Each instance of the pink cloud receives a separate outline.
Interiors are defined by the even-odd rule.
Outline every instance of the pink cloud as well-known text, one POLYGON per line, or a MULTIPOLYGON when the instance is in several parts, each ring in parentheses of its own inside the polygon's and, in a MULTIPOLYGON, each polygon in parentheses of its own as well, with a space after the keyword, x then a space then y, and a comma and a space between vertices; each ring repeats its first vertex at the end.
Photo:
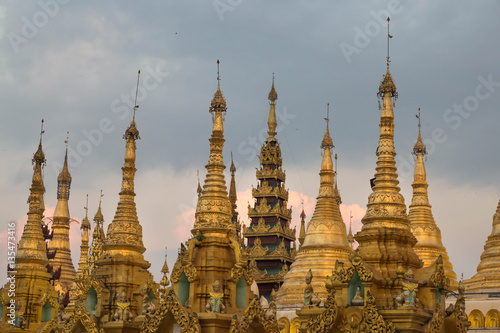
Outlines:
POLYGON ((195 208, 191 208, 189 209, 185 209, 181 214, 177 215, 174 219, 176 224, 174 231, 176 238, 177 243, 184 242, 188 239, 190 235, 190 231, 193 227, 195 215, 195 208))

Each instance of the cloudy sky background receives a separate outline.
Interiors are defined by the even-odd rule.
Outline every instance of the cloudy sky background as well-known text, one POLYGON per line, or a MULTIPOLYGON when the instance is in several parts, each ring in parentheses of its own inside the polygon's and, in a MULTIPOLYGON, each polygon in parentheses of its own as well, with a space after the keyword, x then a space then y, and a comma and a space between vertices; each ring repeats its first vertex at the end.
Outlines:
MULTIPOLYGON (((379 117, 376 93, 385 70, 387 14, 391 15, 391 69, 399 94, 395 110, 395 138, 402 193, 410 204, 413 160, 410 154, 417 135, 416 109, 422 108, 422 133, 430 153, 426 166, 434 215, 457 275, 469 278, 475 273, 500 195, 499 126, 500 122, 499 2, 413 1, 373 1, 367 2, 227 0, 198 2, 70 1, 43 0, 18 2, 5 0, 0 7, 0 96, 2 103, 1 157, 0 266, 5 267, 7 221, 18 221, 18 232, 24 223, 32 172, 31 159, 39 141, 40 119, 45 119, 44 149, 47 159, 45 174, 47 217, 56 203, 56 181, 64 156, 66 131, 70 131, 70 163, 73 180, 69 209, 76 220, 84 216, 85 195, 89 193, 89 215, 96 213, 100 189, 104 192, 103 211, 107 226, 113 220, 120 188, 124 151, 123 133, 130 122, 138 68, 142 70, 137 125, 142 139, 137 143, 136 201, 151 270, 158 278, 166 245, 171 268, 180 243, 188 239, 196 203, 197 169, 203 182, 208 157, 211 122, 208 107, 216 87, 216 59, 221 59, 221 86, 228 105, 225 128, 224 162, 229 166, 231 150, 236 164, 240 217, 245 221, 260 150, 265 134, 269 106, 267 98, 273 73, 278 97, 279 134, 294 220, 292 225, 298 225, 302 199, 309 221, 319 187, 320 145, 325 126, 326 102, 331 104, 331 131, 339 158, 338 169, 344 221, 349 222, 349 211, 353 212, 353 230, 359 231, 375 167, 379 117)), ((76 266, 79 254, 79 224, 74 222, 71 229, 73 258, 76 266)))

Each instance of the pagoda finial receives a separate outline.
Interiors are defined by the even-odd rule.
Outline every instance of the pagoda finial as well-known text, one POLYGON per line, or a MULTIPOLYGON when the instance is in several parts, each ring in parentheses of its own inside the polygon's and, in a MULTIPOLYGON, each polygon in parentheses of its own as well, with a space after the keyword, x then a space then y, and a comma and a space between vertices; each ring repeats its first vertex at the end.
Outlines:
POLYGON ((197 188, 198 197, 201 196, 202 192, 202 187, 201 189, 199 174, 199 170, 197 170, 198 185, 197 188))
MULTIPOLYGON (((379 87, 379 91, 376 95, 380 98, 382 98, 386 95, 390 95, 389 96, 394 98, 393 104, 398 97, 398 95, 395 84, 390 73, 389 68, 390 61, 389 50, 389 41, 393 36, 389 34, 389 25, 390 19, 388 16, 387 20, 388 24, 388 30, 387 53, 387 68, 386 75, 384 75, 379 87)), ((379 110, 380 108, 380 102, 379 104, 379 110)), ((385 104, 385 98, 384 101, 385 104)))
POLYGON ((418 120, 418 138, 415 145, 413 150, 413 154, 416 156, 419 153, 423 154, 421 155, 426 155, 427 153, 426 147, 424 143, 423 142, 421 135, 421 111, 419 107, 417 116, 416 117, 418 120))
MULTIPOLYGON (((140 71, 139 69, 138 73, 136 89, 136 93, 134 105, 133 110, 133 118, 123 137, 124 139, 128 141, 130 137, 130 139, 134 142, 133 152, 131 152, 135 160, 135 140, 140 139, 139 132, 136 127, 135 119, 136 111, 139 107, 139 105, 137 105, 137 101, 139 82, 140 75, 140 71)), ((128 145, 127 146, 127 154, 131 148, 132 150, 132 147, 128 145)))
POLYGON ((211 102, 211 106, 208 111, 212 114, 213 131, 223 131, 223 121, 224 121, 223 117, 222 112, 226 112, 226 102, 220 88, 220 77, 219 66, 220 62, 221 61, 217 60, 217 89, 211 102))
POLYGON ((88 192, 86 195, 86 205, 84 207, 86 213, 86 217, 88 217, 88 192))
POLYGON ((388 31, 387 46, 387 67, 389 70, 390 58, 390 39, 394 36, 390 35, 390 17, 387 18, 388 27, 388 31))
POLYGON ((231 179, 229 193, 229 199, 231 204, 232 214, 232 221, 235 225, 238 221, 238 214, 236 210, 237 206, 236 204, 237 200, 237 195, 235 177, 236 168, 233 161, 233 155, 231 151, 231 165, 230 169, 231 175, 231 179))
POLYGON ((42 119, 41 122, 40 138, 40 144, 42 141, 42 137, 45 131, 43 129, 44 119, 42 119))
POLYGON ((323 140, 321 144, 321 148, 326 149, 326 148, 330 149, 334 147, 333 142, 330 135, 329 130, 329 103, 327 103, 327 116, 328 117, 324 118, 326 122, 326 129, 325 134, 323 140))
POLYGON ((98 210, 95 215, 94 217, 94 221, 104 221, 104 220, 101 209, 101 205, 103 194, 102 189, 100 190, 100 194, 99 201, 98 210))
POLYGON ((138 88, 139 86, 140 70, 138 70, 138 74, 136 88, 136 92, 134 104, 133 113, 133 122, 135 122, 135 117, 136 111, 139 107, 138 103, 137 105, 138 88))
POLYGON ((274 72, 273 75, 272 86, 267 99, 271 101, 269 114, 268 121, 268 133, 269 137, 266 141, 270 142, 271 141, 277 141, 275 137, 277 133, 276 129, 277 127, 277 120, 276 116, 275 103, 278 98, 274 85, 274 72))
POLYGON ((61 216, 69 218, 69 212, 67 200, 69 200, 69 195, 72 178, 69 172, 68 165, 68 152, 69 134, 68 130, 66 140, 64 141, 66 145, 65 157, 64 160, 63 167, 57 179, 58 183, 57 194, 58 203, 54 212, 54 216, 61 216), (60 202, 61 198, 67 201, 65 202, 60 202))

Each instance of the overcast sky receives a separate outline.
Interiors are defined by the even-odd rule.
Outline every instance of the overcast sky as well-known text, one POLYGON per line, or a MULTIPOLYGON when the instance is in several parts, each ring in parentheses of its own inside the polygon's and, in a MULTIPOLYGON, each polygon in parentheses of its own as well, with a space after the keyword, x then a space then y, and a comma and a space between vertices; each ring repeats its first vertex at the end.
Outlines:
MULTIPOLYGON (((0 6, 0 97, 2 102, 1 151, 1 267, 5 267, 6 222, 17 221, 20 232, 24 223, 32 172, 31 159, 38 145, 41 118, 45 119, 43 143, 47 159, 45 174, 47 217, 56 203, 56 181, 64 156, 66 132, 70 131, 70 164, 73 180, 70 201, 70 214, 77 220, 84 216, 85 197, 88 192, 91 219, 97 209, 99 190, 104 190, 103 209, 106 226, 112 221, 118 200, 125 143, 121 138, 130 121, 138 69, 142 69, 136 122, 142 138, 137 144, 136 200, 151 272, 158 278, 166 245, 171 268, 180 243, 188 239, 196 203, 197 169, 203 182, 208 157, 211 122, 208 109, 216 87, 216 59, 220 59, 221 86, 228 105, 225 127, 224 161, 229 167, 231 150, 236 164, 240 218, 247 221, 247 207, 258 164, 257 156, 265 135, 269 103, 267 99, 274 71, 280 141, 294 216, 293 225, 298 225, 302 199, 309 221, 319 188, 320 146, 325 126, 326 102, 330 103, 331 132, 339 158, 338 169, 344 221, 349 222, 349 211, 353 211, 353 229, 358 232, 370 192, 369 181, 375 171, 379 116, 376 92, 385 69, 387 37, 386 15, 391 16, 391 71, 399 93, 395 111, 395 138, 400 185, 408 205, 411 201, 413 159, 410 154, 417 136, 417 109, 422 109, 422 134, 430 153, 426 163, 430 198, 434 215, 457 275, 469 278, 475 273, 500 195, 500 130, 499 2, 443 1, 303 1, 221 0, 199 2, 181 1, 89 1, 47 0, 18 2, 5 0, 0 6)), ((79 224, 74 222, 71 229, 73 258, 76 266, 79 254, 79 224)))

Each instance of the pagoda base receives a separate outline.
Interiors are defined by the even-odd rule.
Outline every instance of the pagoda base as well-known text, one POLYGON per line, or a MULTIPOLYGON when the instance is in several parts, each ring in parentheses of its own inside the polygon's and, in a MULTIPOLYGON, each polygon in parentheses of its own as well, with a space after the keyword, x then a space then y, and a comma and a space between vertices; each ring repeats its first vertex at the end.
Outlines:
POLYGON ((386 321, 392 322, 398 333, 414 333, 421 332, 422 328, 426 323, 430 321, 433 314, 420 308, 408 307, 403 306, 398 308, 392 309, 379 309, 379 312, 383 317, 386 321))
POLYGON ((308 323, 311 317, 315 318, 321 315, 325 310, 326 309, 322 307, 310 306, 305 306, 298 310, 296 312, 301 324, 300 323, 299 332, 303 333, 307 333, 308 325, 308 323))
POLYGON ((231 325, 233 314, 226 314, 207 312, 198 313, 198 317, 202 333, 227 333, 231 325))
POLYGON ((112 321, 108 322, 103 325, 104 331, 107 333, 140 333, 141 323, 135 321, 135 320, 131 323, 130 323, 126 321, 112 321))

